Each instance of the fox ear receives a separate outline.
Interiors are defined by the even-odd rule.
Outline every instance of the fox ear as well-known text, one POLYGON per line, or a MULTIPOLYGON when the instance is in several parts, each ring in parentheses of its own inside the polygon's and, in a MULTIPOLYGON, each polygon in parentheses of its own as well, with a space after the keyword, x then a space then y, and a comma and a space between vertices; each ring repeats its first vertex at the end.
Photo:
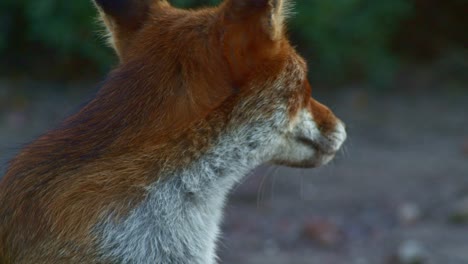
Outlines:
POLYGON ((289 8, 292 0, 225 0, 226 15, 226 19, 234 23, 248 23, 243 26, 260 30, 262 32, 256 32, 259 34, 265 34, 272 40, 279 40, 284 34, 285 21, 289 13, 289 8))
POLYGON ((224 56, 228 61, 235 82, 240 83, 244 82, 254 75, 252 72, 263 67, 267 61, 276 60, 285 46, 285 22, 288 12, 289 0, 227 0, 223 3, 222 10, 223 27, 222 34, 222 40, 224 56))
POLYGON ((159 6, 169 6, 169 3, 165 0, 94 0, 94 2, 100 12, 102 20, 106 26, 109 33, 109 41, 112 45, 120 57, 122 56, 123 50, 127 42, 131 39, 133 34, 141 27, 148 17, 151 10, 151 8, 159 6))

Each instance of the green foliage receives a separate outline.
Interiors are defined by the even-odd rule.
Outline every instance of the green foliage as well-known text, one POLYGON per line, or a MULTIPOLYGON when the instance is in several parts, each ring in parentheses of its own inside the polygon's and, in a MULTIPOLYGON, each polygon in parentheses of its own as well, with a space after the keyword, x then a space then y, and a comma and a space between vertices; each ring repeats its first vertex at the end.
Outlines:
POLYGON ((30 39, 38 41, 49 47, 53 47, 58 52, 59 56, 66 56, 71 53, 91 58, 98 62, 101 56, 99 47, 95 41, 96 24, 94 18, 96 16, 94 8, 89 1, 71 1, 49 0, 43 0, 39 1, 23 1, 28 3, 27 7, 24 14, 27 17, 29 26, 27 34, 30 39))
MULTIPOLYGON (((381 1, 365 0, 336 0, 332 1, 316 0, 296 0, 295 13, 290 22, 290 31, 296 45, 307 58, 311 58, 312 74, 326 80, 340 80, 357 76, 362 78, 385 79, 391 72, 391 68, 397 61, 390 51, 390 44, 396 28, 411 8, 408 0, 381 1)), ((37 58, 42 60, 54 57, 58 63, 68 62, 77 59, 91 62, 98 68, 104 68, 111 63, 111 53, 99 36, 99 26, 96 20, 96 12, 90 0, 82 1, 40 0, 1 0, 0 5, 0 53, 15 57, 30 56, 24 60, 37 58)), ((217 4, 220 0, 172 0, 173 5, 184 7, 217 4)))
POLYGON ((327 79, 332 79, 347 76, 366 75, 363 77, 370 77, 375 80, 387 79, 391 73, 395 60, 390 50, 390 45, 394 33, 401 21, 411 8, 407 0, 382 1, 364 0, 338 0, 332 1, 311 0, 298 2, 297 7, 298 14, 293 21, 293 32, 304 41, 299 41, 301 47, 315 59, 317 67, 311 70, 316 71, 327 79))
MULTIPOLYGON (((97 21, 96 10, 90 1, 71 1, 49 0, 34 1, 30 0, 2 0, 0 7, 0 34, 0 54, 4 57, 9 58, 7 66, 29 68, 25 64, 40 65, 40 61, 56 65, 42 65, 54 69, 71 64, 75 66, 78 62, 87 62, 92 65, 89 69, 106 69, 112 60, 111 52, 105 47, 103 40, 99 39, 101 27, 97 21), (15 63, 19 62, 20 65, 10 65, 15 63)), ((5 67, 5 61, 1 61, 0 66, 5 67)), ((66 69, 75 71, 80 69, 66 69)))

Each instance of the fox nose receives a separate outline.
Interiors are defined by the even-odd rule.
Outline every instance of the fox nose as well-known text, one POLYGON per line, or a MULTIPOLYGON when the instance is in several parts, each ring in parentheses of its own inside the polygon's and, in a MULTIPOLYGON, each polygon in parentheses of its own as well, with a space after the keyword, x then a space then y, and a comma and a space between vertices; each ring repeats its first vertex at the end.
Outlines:
POLYGON ((333 133, 333 132, 340 121, 342 123, 333 113, 329 108, 317 101, 311 98, 309 102, 308 109, 311 113, 316 124, 321 133, 326 134, 333 133))

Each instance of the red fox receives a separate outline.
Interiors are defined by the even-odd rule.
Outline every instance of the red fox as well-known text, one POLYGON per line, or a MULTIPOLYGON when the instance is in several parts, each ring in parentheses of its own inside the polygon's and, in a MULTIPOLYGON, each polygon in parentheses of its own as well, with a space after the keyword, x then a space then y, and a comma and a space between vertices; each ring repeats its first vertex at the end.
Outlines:
POLYGON ((57 128, 45 134, 24 149, 11 162, 0 184, 0 264, 97 263, 213 264, 217 262, 216 245, 223 208, 229 191, 251 170, 264 163, 310 168, 326 164, 334 157, 346 138, 345 125, 325 106, 312 99, 305 61, 295 51, 287 39, 285 25, 289 0, 226 0, 217 7, 192 10, 177 9, 164 0, 94 0, 109 31, 111 42, 120 60, 119 64, 109 75, 95 98, 77 113, 67 119, 57 128))

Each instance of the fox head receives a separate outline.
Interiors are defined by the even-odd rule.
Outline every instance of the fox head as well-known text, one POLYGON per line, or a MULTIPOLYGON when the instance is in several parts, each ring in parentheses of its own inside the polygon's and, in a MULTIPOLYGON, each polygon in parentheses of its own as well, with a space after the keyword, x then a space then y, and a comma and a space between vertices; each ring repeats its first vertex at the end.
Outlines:
POLYGON ((166 0, 96 0, 96 4, 109 31, 110 41, 120 59, 120 64, 108 82, 121 87, 135 87, 134 98, 154 105, 146 123, 156 122, 159 135, 175 133, 202 119, 220 112, 228 112, 223 122, 212 126, 248 127, 257 134, 253 136, 261 148, 260 161, 285 165, 304 167, 316 167, 328 163, 340 148, 346 137, 344 124, 326 107, 311 97, 311 88, 307 78, 307 64, 288 42, 285 23, 291 3, 287 0, 225 0, 219 7, 191 11, 174 8, 166 0), (263 124, 269 131, 256 128, 255 124, 263 124))

